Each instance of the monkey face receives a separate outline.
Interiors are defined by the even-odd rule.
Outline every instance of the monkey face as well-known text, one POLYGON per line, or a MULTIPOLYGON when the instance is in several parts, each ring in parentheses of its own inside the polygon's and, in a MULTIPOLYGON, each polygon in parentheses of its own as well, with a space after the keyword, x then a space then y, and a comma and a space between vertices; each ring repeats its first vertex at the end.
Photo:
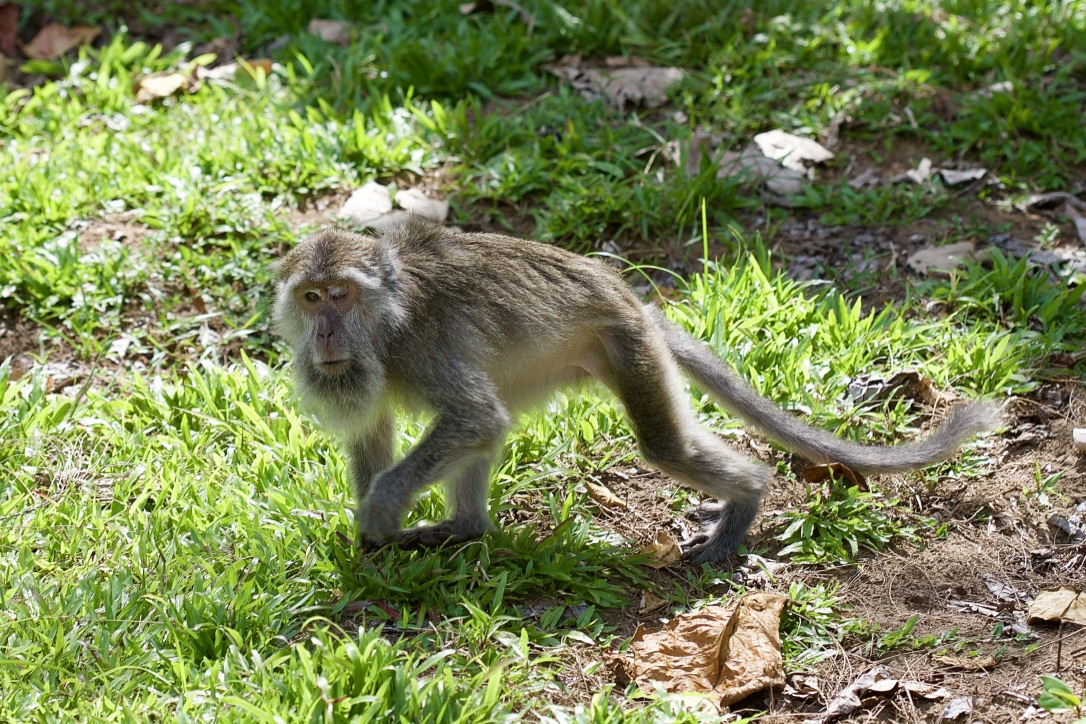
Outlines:
POLYGON ((359 286, 351 279, 335 279, 327 282, 319 283, 309 282, 295 287, 293 294, 295 303, 300 311, 309 318, 309 326, 312 337, 312 357, 320 374, 335 375, 343 373, 349 366, 351 355, 350 342, 354 336, 348 328, 348 320, 359 306, 359 286))

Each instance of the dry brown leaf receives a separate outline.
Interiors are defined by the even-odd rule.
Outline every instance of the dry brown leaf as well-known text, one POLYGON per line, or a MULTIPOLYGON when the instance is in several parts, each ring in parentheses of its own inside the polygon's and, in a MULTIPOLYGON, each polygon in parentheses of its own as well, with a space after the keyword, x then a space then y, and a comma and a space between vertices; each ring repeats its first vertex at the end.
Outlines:
POLYGON ((652 543, 643 548, 643 552, 649 554, 652 559, 646 564, 655 569, 659 569, 677 562, 682 558, 681 549, 677 541, 665 531, 660 531, 652 543))
POLYGON ((967 716, 972 714, 973 710, 972 697, 960 697, 954 699, 947 704, 940 714, 940 719, 947 720, 951 720, 956 719, 964 715, 967 716))
POLYGON ((135 94, 137 103, 146 104, 156 100, 168 97, 187 89, 191 80, 189 75, 173 71, 161 71, 144 76, 135 82, 135 94))
POLYGON ((961 266, 966 260, 973 259, 976 254, 973 242, 965 241, 937 247, 928 247, 911 254, 906 263, 909 268, 918 274, 935 275, 945 276, 947 272, 961 266))
POLYGON ((602 508, 627 508, 626 502, 619 498, 607 487, 586 480, 585 485, 590 498, 602 508))
POLYGON ((632 678, 642 689, 649 691, 658 686, 669 692, 693 692, 706 694, 721 706, 727 706, 765 688, 784 684, 779 633, 780 615, 788 598, 774 593, 758 592, 745 595, 731 607, 712 606, 674 618, 662 629, 650 631, 639 626, 630 643, 631 658, 622 660, 632 678))
POLYGON ((912 681, 904 681, 900 684, 909 694, 929 700, 948 698, 951 694, 946 688, 932 684, 912 681))
POLYGON ((891 677, 885 667, 877 666, 863 673, 841 691, 831 700, 822 714, 827 719, 845 716, 859 709, 863 704, 860 697, 884 681, 889 681, 896 686, 897 680, 891 677))
POLYGON ((1042 590, 1028 606, 1027 615, 1027 623, 1033 623, 1041 621, 1063 621, 1086 626, 1086 593, 1080 592, 1066 586, 1053 590, 1042 590))
POLYGON ((803 481, 813 484, 817 484, 833 480, 847 484, 845 485, 860 487, 863 491, 867 489, 864 479, 851 469, 840 463, 831 463, 829 464, 818 464, 804 467, 800 471, 800 476, 803 481))
POLYGON ((312 19, 307 27, 307 32, 317 36, 328 42, 341 45, 346 45, 349 43, 351 34, 351 27, 346 21, 322 19, 312 19))
POLYGON ((21 46, 24 53, 28 58, 50 60, 58 58, 70 50, 90 42, 101 32, 98 28, 87 26, 74 26, 69 28, 54 22, 47 25, 27 44, 21 46))
POLYGON ((897 679, 890 678, 886 679, 882 679, 874 682, 867 688, 869 692, 877 694, 887 694, 891 693, 897 689, 899 685, 899 681, 897 679))
POLYGON ((662 598, 651 591, 645 590, 642 594, 639 607, 639 615, 643 616, 652 614, 666 607, 669 603, 667 599, 662 598))
POLYGON ((952 655, 947 655, 935 655, 932 657, 933 661, 944 666, 956 668, 965 671, 981 671, 995 668, 999 663, 992 655, 988 654, 978 656, 952 655))
POLYGON ((16 50, 16 41, 18 14, 19 14, 18 6, 13 3, 0 4, 0 55, 9 57, 14 57, 16 50))
POLYGON ((782 691, 782 694, 789 697, 800 699, 808 699, 817 697, 821 697, 821 683, 817 676, 796 672, 788 675, 786 683, 782 691))

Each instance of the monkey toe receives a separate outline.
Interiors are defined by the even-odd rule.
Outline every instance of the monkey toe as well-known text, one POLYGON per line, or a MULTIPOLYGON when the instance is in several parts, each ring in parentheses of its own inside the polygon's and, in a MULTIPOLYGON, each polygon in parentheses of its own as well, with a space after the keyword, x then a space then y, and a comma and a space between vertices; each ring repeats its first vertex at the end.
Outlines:
POLYGON ((722 514, 724 506, 720 503, 703 503, 689 509, 684 513, 684 517, 689 520, 702 524, 714 524, 719 520, 722 514))

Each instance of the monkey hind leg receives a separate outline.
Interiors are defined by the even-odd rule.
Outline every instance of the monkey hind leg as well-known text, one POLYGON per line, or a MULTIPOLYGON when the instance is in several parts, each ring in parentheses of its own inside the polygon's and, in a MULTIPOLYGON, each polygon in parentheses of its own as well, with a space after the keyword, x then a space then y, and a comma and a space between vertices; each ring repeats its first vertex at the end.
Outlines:
POLYGON ((445 520, 434 524, 405 529, 402 533, 401 544, 406 546, 425 547, 434 547, 447 543, 460 543, 480 538, 487 533, 497 530, 488 514, 489 483, 492 455, 478 455, 466 463, 454 474, 450 476, 446 484, 447 500, 450 516, 445 520))
POLYGON ((674 362, 659 338, 650 328, 640 327, 632 333, 616 334, 605 341, 608 360, 602 379, 621 399, 631 420, 642 454, 647 462, 681 482, 722 501, 715 524, 687 550, 687 555, 697 562, 712 562, 722 560, 735 553, 753 521, 771 479, 768 469, 729 448, 721 439, 698 423, 692 412, 674 362))
POLYGON ((707 532, 690 538, 682 543, 684 556, 695 563, 715 563, 735 554, 754 520, 758 510, 758 505, 744 502, 727 502, 720 505, 711 527, 707 532))

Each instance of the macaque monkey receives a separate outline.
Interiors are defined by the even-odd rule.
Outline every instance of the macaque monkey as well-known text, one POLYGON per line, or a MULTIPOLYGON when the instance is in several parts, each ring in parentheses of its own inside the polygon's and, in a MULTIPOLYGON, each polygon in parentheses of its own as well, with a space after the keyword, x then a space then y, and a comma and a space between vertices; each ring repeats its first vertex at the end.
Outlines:
POLYGON ((333 228, 309 235, 278 263, 273 328, 293 348, 296 384, 301 397, 345 443, 358 505, 356 523, 367 542, 430 545, 476 538, 494 528, 488 514, 490 469, 516 412, 544 400, 553 389, 589 377, 599 380, 622 401, 646 462, 720 502, 700 510, 708 532, 685 543, 685 555, 695 562, 718 562, 735 553, 753 521, 772 477, 770 470, 736 452, 697 422, 679 374, 680 368, 736 415, 789 449, 814 462, 839 462, 862 474, 897 472, 925 467, 950 457, 964 439, 999 425, 998 409, 984 401, 955 407, 944 424, 925 440, 890 447, 857 445, 811 427, 757 394, 703 344, 669 321, 659 308, 642 303, 617 274, 601 263, 549 245, 486 233, 455 233, 416 219, 373 237, 333 228), (441 480, 447 486, 449 515, 442 523, 402 529, 404 517, 420 489, 441 480), (396 407, 434 412, 435 419, 422 440, 399 461, 394 461, 396 407))

